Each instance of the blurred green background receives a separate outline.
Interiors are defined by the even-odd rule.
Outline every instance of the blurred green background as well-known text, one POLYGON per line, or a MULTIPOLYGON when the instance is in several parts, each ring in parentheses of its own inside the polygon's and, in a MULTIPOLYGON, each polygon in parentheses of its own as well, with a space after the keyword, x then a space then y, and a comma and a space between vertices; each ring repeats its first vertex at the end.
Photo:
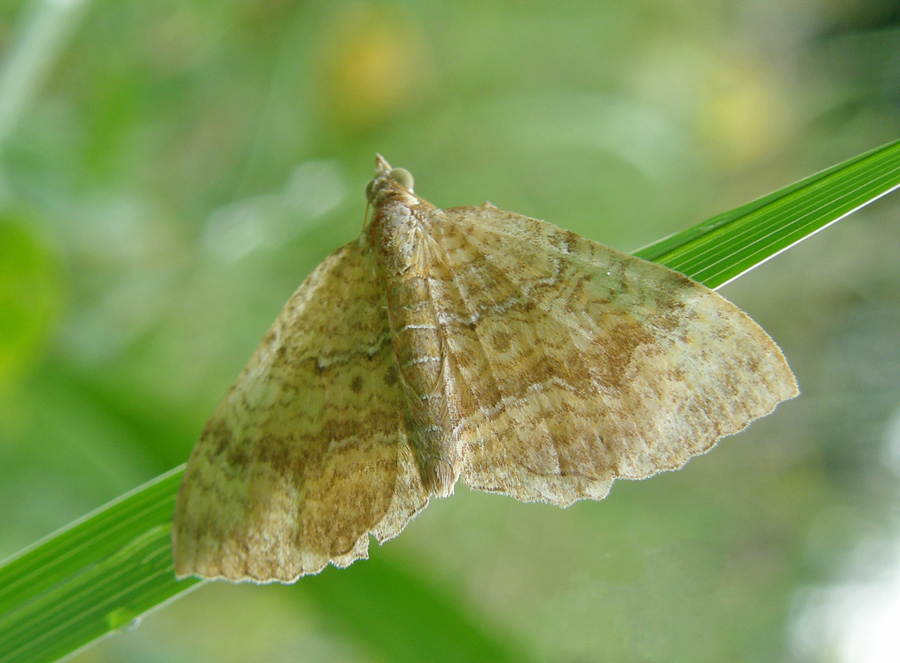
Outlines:
MULTIPOLYGON (((900 2, 856 0, 659 0, 568 2, 369 2, 52 0, 0 3, 0 559, 185 460, 205 420, 295 287, 328 253, 357 236, 376 151, 415 174, 418 193, 440 207, 484 202, 548 221, 629 251, 897 137, 900 126, 900 2)), ((454 498, 435 501, 398 539, 372 551, 372 560, 283 587, 208 585, 81 654, 75 661, 296 661, 487 660, 504 656, 541 661, 895 661, 900 648, 891 638, 900 620, 900 223, 900 198, 887 197, 722 289, 778 340, 797 375, 803 395, 683 470, 639 483, 619 482, 607 500, 561 510, 458 489, 454 498)))

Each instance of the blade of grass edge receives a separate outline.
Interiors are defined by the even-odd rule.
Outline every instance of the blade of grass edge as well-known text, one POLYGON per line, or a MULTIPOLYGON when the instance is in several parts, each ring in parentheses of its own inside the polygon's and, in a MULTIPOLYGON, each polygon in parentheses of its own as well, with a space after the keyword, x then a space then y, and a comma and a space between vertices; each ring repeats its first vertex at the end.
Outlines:
MULTIPOLYGON (((169 533, 176 492, 183 470, 180 466, 17 554, 0 566, 0 663, 44 663, 75 653, 101 637, 128 626, 145 613, 202 584, 196 580, 176 581, 171 567, 169 533)), ((857 209, 900 186, 900 140, 854 158, 741 207, 639 250, 636 255, 667 265, 716 288, 857 209)), ((379 642, 371 642, 373 648, 383 648, 379 642)))
POLYGON ((175 581, 171 563, 169 533, 175 498, 183 471, 183 465, 124 495, 22 551, 0 567, 0 661, 52 661, 72 655, 103 636, 129 626, 149 611, 203 583, 199 580, 175 581))
POLYGON ((713 217, 695 226, 645 247, 634 253, 639 257, 655 261, 682 272, 712 288, 718 288, 804 239, 900 186, 900 141, 894 141, 818 173, 731 211, 713 217))

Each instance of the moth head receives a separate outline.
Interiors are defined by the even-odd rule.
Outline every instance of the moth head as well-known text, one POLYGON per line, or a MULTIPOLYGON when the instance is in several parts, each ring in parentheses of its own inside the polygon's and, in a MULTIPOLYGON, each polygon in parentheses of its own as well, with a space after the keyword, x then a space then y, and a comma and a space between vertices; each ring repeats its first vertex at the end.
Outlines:
POLYGON ((367 184, 365 192, 369 204, 376 206, 391 196, 397 196, 405 198, 416 199, 413 192, 414 180, 412 175, 408 170, 401 168, 394 168, 380 155, 376 155, 376 177, 367 184))

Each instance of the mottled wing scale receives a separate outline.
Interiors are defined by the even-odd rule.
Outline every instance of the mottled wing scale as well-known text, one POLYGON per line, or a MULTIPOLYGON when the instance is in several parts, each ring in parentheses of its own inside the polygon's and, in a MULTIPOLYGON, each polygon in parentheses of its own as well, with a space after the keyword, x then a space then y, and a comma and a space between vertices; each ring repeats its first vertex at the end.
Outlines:
POLYGON ((395 367, 383 291, 377 281, 371 251, 364 237, 329 256, 293 295, 240 376, 212 416, 194 450, 178 496, 173 534, 176 574, 242 580, 291 582, 301 575, 318 572, 329 562, 341 567, 367 555, 369 533, 381 541, 394 537, 429 501, 407 440, 403 420, 404 398, 395 367))
POLYGON ((433 301, 442 322, 448 357, 453 434, 459 445, 461 478, 472 488, 507 494, 524 501, 544 501, 564 506, 580 499, 605 497, 614 478, 638 479, 682 466, 691 456, 708 451, 720 437, 741 431, 754 419, 770 413, 780 401, 797 395, 796 383, 778 347, 759 326, 735 306, 707 288, 672 270, 619 252, 546 223, 487 206, 433 210, 427 223, 444 259, 431 265, 436 291, 433 301))

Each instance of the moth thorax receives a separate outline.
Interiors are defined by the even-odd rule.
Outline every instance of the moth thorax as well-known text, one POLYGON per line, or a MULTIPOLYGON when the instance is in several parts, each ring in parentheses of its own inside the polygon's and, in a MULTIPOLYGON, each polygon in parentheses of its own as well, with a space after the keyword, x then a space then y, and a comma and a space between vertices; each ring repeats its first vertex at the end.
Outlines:
POLYGON ((433 258, 433 241, 424 230, 422 222, 413 211, 402 205, 396 205, 397 212, 375 218, 371 231, 373 244, 377 249, 377 258, 385 277, 404 276, 413 278, 428 276, 433 258))

